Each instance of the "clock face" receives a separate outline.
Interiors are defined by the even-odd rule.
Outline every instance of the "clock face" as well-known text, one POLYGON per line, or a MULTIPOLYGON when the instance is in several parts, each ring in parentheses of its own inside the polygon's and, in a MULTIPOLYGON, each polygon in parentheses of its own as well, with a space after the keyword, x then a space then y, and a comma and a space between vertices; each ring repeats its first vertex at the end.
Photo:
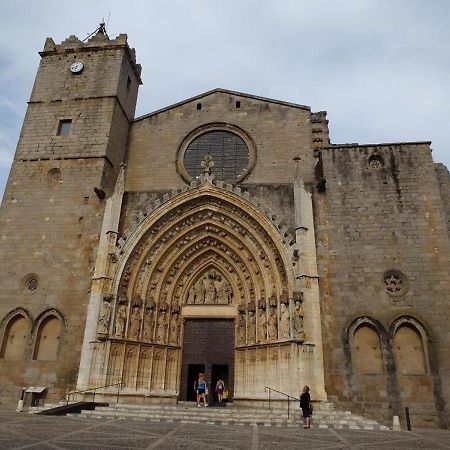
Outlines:
POLYGON ((84 66, 82 62, 74 62, 70 67, 71 72, 75 74, 81 73, 82 69, 83 71, 84 66))

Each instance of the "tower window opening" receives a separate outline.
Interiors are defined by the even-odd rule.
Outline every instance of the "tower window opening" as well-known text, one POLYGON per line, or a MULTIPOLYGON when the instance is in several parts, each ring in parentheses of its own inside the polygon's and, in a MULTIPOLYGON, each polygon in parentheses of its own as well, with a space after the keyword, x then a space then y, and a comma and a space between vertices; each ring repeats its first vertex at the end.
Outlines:
POLYGON ((202 108, 202 104, 201 103, 197 103, 197 110, 201 110, 202 108))
POLYGON ((132 81, 129 75, 127 78, 127 89, 129 90, 131 87, 132 81))
POLYGON ((235 105, 238 110, 241 106, 241 102, 240 101, 236 101, 236 105, 235 105))
POLYGON ((64 136, 68 136, 70 133, 72 123, 72 119, 62 119, 61 121, 60 119, 58 126, 57 135, 64 136))

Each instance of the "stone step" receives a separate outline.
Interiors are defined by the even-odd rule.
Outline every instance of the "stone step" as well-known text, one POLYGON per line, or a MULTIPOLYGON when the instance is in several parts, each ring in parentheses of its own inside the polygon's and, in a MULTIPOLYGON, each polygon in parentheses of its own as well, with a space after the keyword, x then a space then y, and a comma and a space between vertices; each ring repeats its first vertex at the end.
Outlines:
MULTIPOLYGON (((301 427, 303 423, 299 410, 292 411, 288 420, 286 411, 279 411, 257 410, 232 408, 228 410, 224 408, 207 408, 203 407, 197 408, 190 406, 174 406, 152 405, 145 406, 133 405, 118 405, 107 407, 100 407, 93 411, 84 411, 80 414, 67 414, 72 417, 97 418, 102 419, 115 417, 121 419, 129 419, 153 422, 166 422, 199 423, 221 425, 248 425, 301 427)), ((331 411, 327 414, 323 413, 314 415, 312 422, 314 427, 321 428, 378 430, 389 430, 387 426, 379 425, 376 421, 353 415, 348 412, 331 411)))
MULTIPOLYGON (((174 407, 170 408, 153 406, 128 408, 127 406, 122 406, 101 407, 97 407, 95 411, 99 412, 106 411, 114 411, 118 413, 124 413, 128 412, 132 413, 151 414, 161 414, 175 412, 182 415, 203 414, 211 415, 212 413, 223 416, 254 417, 271 417, 275 418, 279 417, 284 418, 287 414, 287 410, 279 410, 275 411, 267 410, 245 410, 222 408, 205 408, 202 406, 198 408, 178 408, 174 407)), ((346 419, 352 415, 345 412, 340 412, 335 411, 327 413, 323 412, 314 413, 315 419, 323 418, 346 419)), ((290 415, 297 415, 301 414, 301 411, 297 409, 290 409, 290 415)))

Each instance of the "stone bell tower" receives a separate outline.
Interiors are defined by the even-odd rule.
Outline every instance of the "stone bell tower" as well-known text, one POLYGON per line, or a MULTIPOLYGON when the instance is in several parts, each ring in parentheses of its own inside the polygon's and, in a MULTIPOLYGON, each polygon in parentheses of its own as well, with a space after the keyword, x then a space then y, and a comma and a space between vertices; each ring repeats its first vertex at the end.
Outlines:
POLYGON ((5 397, 17 398, 21 386, 46 386, 50 396, 74 387, 78 369, 89 295, 106 197, 110 195, 125 155, 130 123, 134 116, 141 69, 135 60, 135 51, 127 45, 127 36, 123 34, 111 40, 102 27, 85 43, 72 35, 58 46, 51 38, 47 38, 26 114, 0 212, 0 267, 3 281, 0 293, 0 382, 5 397))

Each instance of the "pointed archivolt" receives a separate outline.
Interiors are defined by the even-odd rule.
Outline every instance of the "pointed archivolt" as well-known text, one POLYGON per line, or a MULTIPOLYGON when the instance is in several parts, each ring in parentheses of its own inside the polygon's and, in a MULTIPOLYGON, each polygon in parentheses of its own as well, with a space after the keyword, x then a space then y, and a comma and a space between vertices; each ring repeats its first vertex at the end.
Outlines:
POLYGON ((266 220, 270 222, 278 233, 284 243, 290 246, 294 243, 294 239, 292 235, 288 233, 287 227, 281 221, 278 216, 259 199, 250 195, 248 191, 243 191, 240 187, 227 184, 215 179, 210 175, 201 175, 198 180, 192 181, 190 185, 179 190, 175 189, 159 198, 145 208, 145 210, 139 212, 135 218, 131 229, 126 230, 123 234, 123 237, 118 240, 118 246, 121 250, 124 247, 127 240, 140 226, 143 222, 147 222, 146 218, 156 210, 166 203, 181 195, 191 191, 196 191, 206 182, 220 190, 224 190, 233 193, 256 207, 259 213, 265 216, 266 220))
POLYGON ((118 299, 115 311, 115 319, 124 322, 126 309, 129 317, 127 326, 114 327, 119 333, 118 338, 143 339, 144 333, 136 332, 138 323, 142 323, 142 331, 145 327, 146 311, 153 322, 151 335, 147 332, 145 341, 178 345, 179 313, 185 304, 221 304, 235 305, 240 314, 238 322, 251 328, 261 326, 265 329, 271 324, 272 331, 259 333, 254 331, 238 333, 240 344, 244 345, 270 339, 291 338, 288 310, 293 291, 293 275, 290 269, 289 247, 283 239, 279 228, 244 195, 238 195, 233 190, 212 184, 211 176, 205 175, 199 185, 168 199, 142 221, 123 244, 116 271, 113 275, 112 293, 118 299), (132 323, 134 310, 136 310, 136 321, 132 323), (137 309, 142 316, 138 321, 137 309))

